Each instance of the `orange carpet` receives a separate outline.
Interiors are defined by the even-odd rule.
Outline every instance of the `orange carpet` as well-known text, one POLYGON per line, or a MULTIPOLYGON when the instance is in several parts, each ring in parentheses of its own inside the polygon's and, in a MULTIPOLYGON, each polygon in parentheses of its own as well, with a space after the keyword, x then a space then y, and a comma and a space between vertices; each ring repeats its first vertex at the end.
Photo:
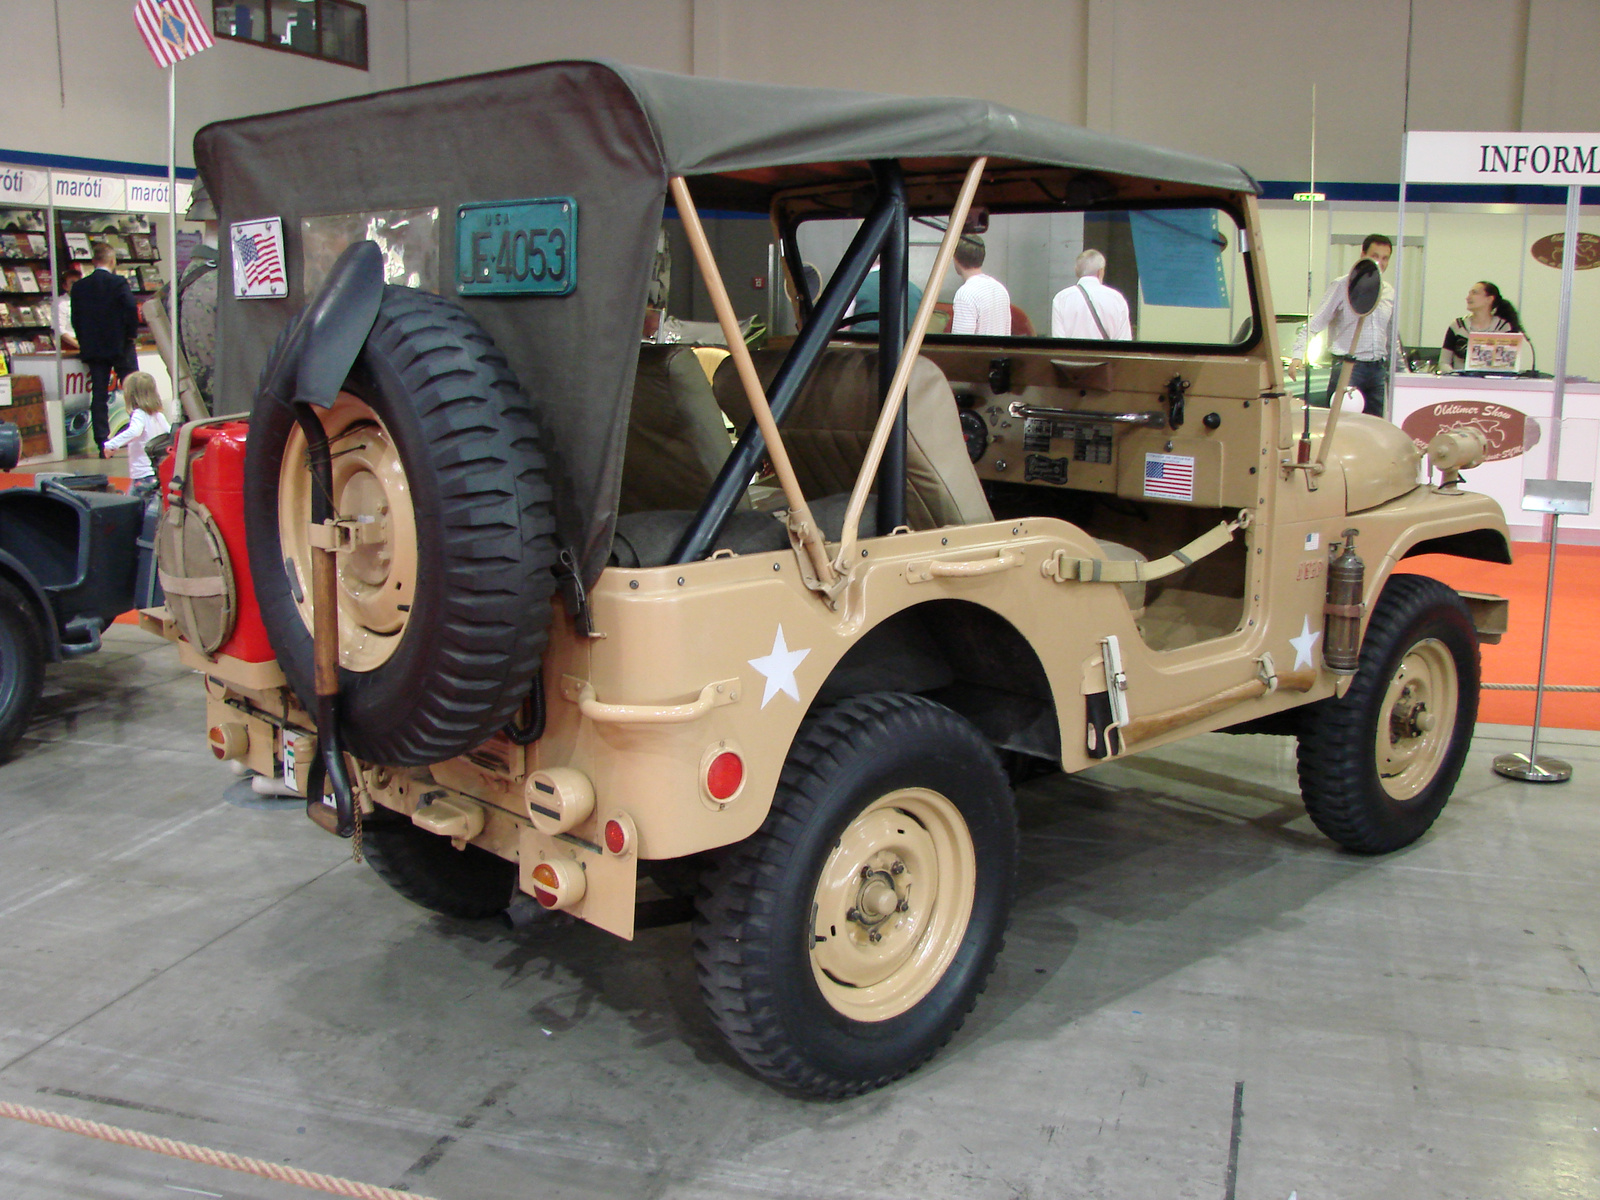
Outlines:
MULTIPOLYGON (((1513 565, 1503 566, 1439 555, 1421 556, 1404 560, 1396 571, 1429 575, 1459 589, 1499 594, 1510 599, 1509 629, 1499 644, 1482 646, 1484 682, 1533 684, 1537 679, 1548 560, 1547 546, 1537 543, 1515 543, 1513 565)), ((1562 545, 1558 551, 1546 683, 1600 686, 1600 653, 1593 624, 1598 612, 1594 597, 1600 594, 1600 547, 1562 545)), ((1545 693, 1542 727, 1600 730, 1600 693, 1545 693)), ((1493 723, 1532 725, 1534 693, 1484 690, 1478 719, 1493 723)))

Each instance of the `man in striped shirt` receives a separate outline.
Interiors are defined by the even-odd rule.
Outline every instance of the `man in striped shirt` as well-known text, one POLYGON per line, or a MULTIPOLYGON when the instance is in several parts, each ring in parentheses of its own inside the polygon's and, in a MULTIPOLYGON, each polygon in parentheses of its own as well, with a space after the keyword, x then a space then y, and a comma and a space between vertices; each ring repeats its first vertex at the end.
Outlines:
MULTIPOLYGON (((1384 282, 1376 308, 1362 321, 1359 340, 1351 345, 1359 318, 1349 307, 1346 294, 1348 274, 1330 283, 1320 307, 1296 335, 1286 373, 1292 382, 1302 366, 1308 339, 1328 328, 1332 363, 1327 400, 1331 406, 1344 360, 1353 362, 1349 386, 1361 394, 1365 414, 1384 416, 1390 349, 1397 338, 1393 323, 1395 290, 1384 282)), ((1391 239, 1381 234, 1369 234, 1363 241, 1362 257, 1374 260, 1381 271, 1386 270, 1393 250, 1391 239)))
POLYGON ((983 336, 1009 336, 1011 332, 1011 307, 1008 290, 996 279, 981 270, 987 253, 981 237, 967 234, 960 239, 954 252, 954 267, 964 281, 954 295, 953 315, 949 331, 953 334, 969 334, 983 336))

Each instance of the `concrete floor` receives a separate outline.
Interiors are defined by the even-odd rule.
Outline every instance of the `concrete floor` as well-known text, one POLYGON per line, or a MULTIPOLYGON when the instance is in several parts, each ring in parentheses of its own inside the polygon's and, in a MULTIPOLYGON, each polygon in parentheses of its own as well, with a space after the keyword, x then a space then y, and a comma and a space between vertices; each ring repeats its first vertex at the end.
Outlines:
MULTIPOLYGON (((230 777, 204 749, 200 688, 165 645, 119 626, 100 655, 56 667, 33 735, 0 774, 8 831, 0 849, 0 1098, 440 1198, 1045 1198, 1319 1200, 1600 1196, 1599 920, 1593 894, 1600 825, 1600 738, 1556 732, 1547 747, 1576 764, 1574 784, 1534 788, 1494 777, 1489 757, 1526 744, 1518 731, 1483 728, 1454 801, 1426 839, 1380 861, 1341 854, 1311 829, 1296 796, 1291 742, 1211 736, 1081 775, 1026 786, 1023 892, 1000 968, 977 1012, 935 1063, 891 1088, 847 1103, 804 1102, 777 1094, 748 1074, 715 1037, 698 1004, 685 925, 647 930, 631 945, 579 924, 459 923, 407 904, 296 811, 243 811, 219 800, 230 777)), ((0 1120, 0 1194, 9 1200, 305 1196, 300 1189, 0 1120)))

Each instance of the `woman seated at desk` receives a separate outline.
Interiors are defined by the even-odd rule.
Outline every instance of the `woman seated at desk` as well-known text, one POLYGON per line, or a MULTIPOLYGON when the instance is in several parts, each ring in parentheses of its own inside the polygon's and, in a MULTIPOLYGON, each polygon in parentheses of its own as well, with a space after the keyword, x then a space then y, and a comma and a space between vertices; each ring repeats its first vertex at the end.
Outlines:
POLYGON ((1441 374, 1461 370, 1466 362, 1468 339, 1472 333, 1501 332, 1522 333, 1522 327, 1515 307, 1503 298, 1498 287, 1489 281, 1479 281, 1472 286, 1466 297, 1467 313, 1453 321, 1444 337, 1438 368, 1441 374))

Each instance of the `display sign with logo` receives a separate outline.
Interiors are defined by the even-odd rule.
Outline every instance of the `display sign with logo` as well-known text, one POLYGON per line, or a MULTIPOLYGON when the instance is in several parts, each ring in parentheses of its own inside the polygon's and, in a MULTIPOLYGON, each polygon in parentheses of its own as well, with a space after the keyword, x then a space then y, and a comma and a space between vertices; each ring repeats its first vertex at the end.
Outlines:
POLYGON ((1535 184, 1562 186, 1600 182, 1600 134, 1572 133, 1525 133, 1413 131, 1407 134, 1405 176, 1408 183, 1440 183, 1535 184))
MULTIPOLYGON (((126 209, 135 212, 168 213, 172 206, 168 180, 130 177, 126 181, 126 209)), ((176 208, 181 217, 189 205, 193 186, 191 182, 179 180, 176 185, 177 201, 176 208)))
POLYGON ((1487 444, 1486 462, 1497 462, 1515 458, 1539 443, 1543 433, 1537 420, 1506 404, 1476 399, 1465 395, 1422 407, 1406 416, 1400 426, 1409 435, 1419 450, 1424 450, 1437 434, 1453 429, 1469 426, 1482 430, 1487 444))
POLYGON ((46 171, 7 166, 0 168, 0 206, 42 207, 48 205, 49 189, 49 179, 46 171))
POLYGON ((126 181, 125 177, 69 172, 52 172, 52 190, 55 207, 107 212, 126 211, 126 181))

